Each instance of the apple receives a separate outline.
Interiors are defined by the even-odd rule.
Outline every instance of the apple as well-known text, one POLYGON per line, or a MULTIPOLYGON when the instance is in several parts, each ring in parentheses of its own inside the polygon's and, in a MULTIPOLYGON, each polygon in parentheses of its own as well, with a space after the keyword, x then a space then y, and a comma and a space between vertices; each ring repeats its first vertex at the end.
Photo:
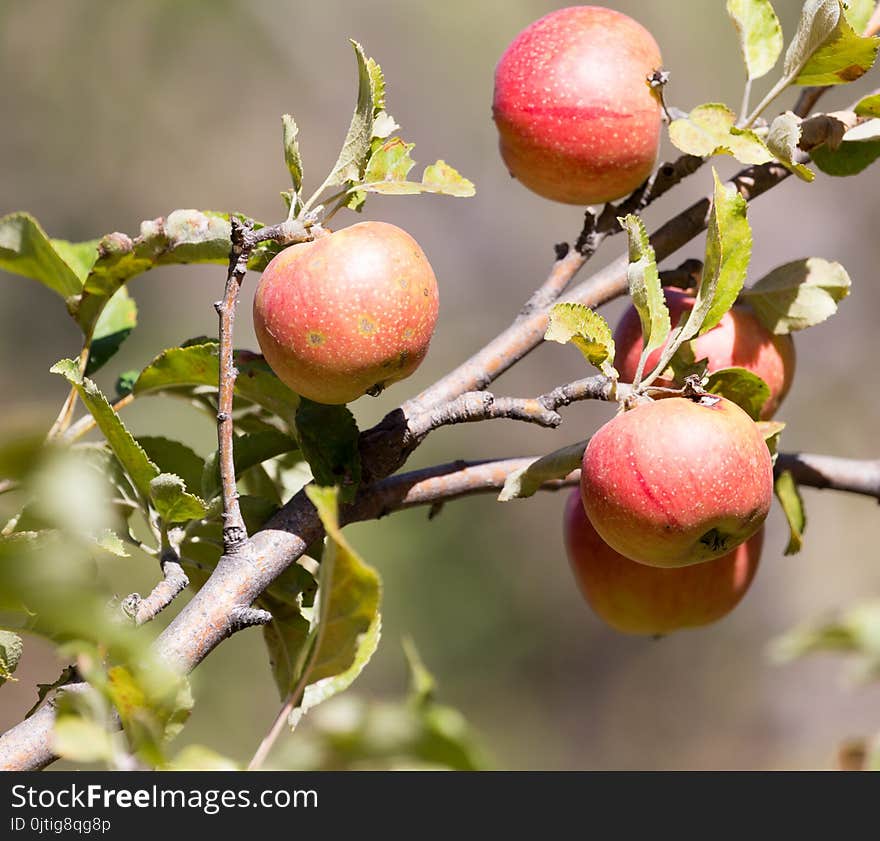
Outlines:
MULTIPOLYGON (((794 375, 796 359, 794 343, 791 335, 774 335, 763 325, 748 305, 739 303, 726 313, 715 327, 692 341, 696 360, 707 358, 709 372, 732 366, 748 369, 765 380, 771 392, 761 411, 761 418, 765 420, 771 418, 788 392, 794 375)), ((623 382, 632 382, 643 348, 641 324, 636 308, 631 305, 623 314, 615 329, 614 338, 616 349, 615 365, 623 382)), ((692 294, 675 288, 665 287, 664 292, 672 324, 676 324, 682 314, 688 312, 693 308, 695 300, 692 294)), ((650 354, 646 362, 645 373, 654 369, 665 345, 650 354)), ((657 379, 656 385, 675 385, 668 380, 657 379)))
POLYGON ((388 223, 369 221, 350 226, 313 241, 291 246, 274 257, 264 270, 256 292, 253 309, 254 327, 262 351, 271 368, 293 391, 316 402, 330 404, 348 403, 366 393, 375 393, 413 373, 425 357, 436 322, 438 310, 438 290, 433 270, 418 243, 404 230, 388 223))
POLYGON ((629 559, 656 567, 679 567, 723 556, 757 532, 768 514, 773 493, 773 470, 769 450, 755 422, 736 403, 712 394, 695 399, 676 397, 640 403, 602 426, 589 441, 582 460, 581 489, 585 511, 596 531, 611 547, 629 559))
POLYGON ((661 106, 646 79, 662 65, 659 48, 651 34, 635 20, 615 10, 592 6, 576 6, 553 11, 525 28, 507 48, 496 67, 493 106, 501 155, 512 176, 535 193, 551 200, 585 206, 614 200, 632 192, 651 174, 658 155, 661 129, 661 106))
POLYGON ((585 514, 579 490, 575 489, 568 498, 564 516, 564 540, 570 565, 582 595, 602 620, 616 630, 629 634, 664 635, 676 630, 709 625, 730 613, 747 592, 757 570, 763 542, 763 526, 749 539, 724 556, 703 563, 672 569, 660 569, 629 560, 610 547, 598 534, 585 514))

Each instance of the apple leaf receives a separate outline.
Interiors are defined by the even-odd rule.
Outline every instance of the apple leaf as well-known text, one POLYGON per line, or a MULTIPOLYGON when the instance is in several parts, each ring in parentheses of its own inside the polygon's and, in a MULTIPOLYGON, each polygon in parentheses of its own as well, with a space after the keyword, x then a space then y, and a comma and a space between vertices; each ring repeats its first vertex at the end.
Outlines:
POLYGON ((774 156, 778 160, 804 181, 813 182, 815 175, 806 165, 796 162, 794 159, 798 152, 798 145, 801 140, 801 119, 791 111, 787 111, 774 119, 770 126, 766 140, 767 146, 774 156))
POLYGON ((845 14, 847 19, 854 30, 860 34, 864 34, 869 23, 871 17, 877 5, 877 0, 845 0, 845 14))
POLYGON ((727 0, 727 11, 738 32, 741 50, 749 79, 754 80, 767 74, 776 63, 783 48, 783 38, 781 26, 770 0, 727 0))
POLYGON ((316 483, 322 486, 339 486, 342 502, 349 502, 353 500, 358 488, 361 476, 360 456, 358 447, 359 433, 355 419, 350 410, 345 405, 324 405, 302 398, 296 416, 296 429, 302 453, 310 467, 316 483))
POLYGON ((791 262, 776 268, 742 293, 742 298, 752 307, 763 324, 775 334, 786 334, 813 326, 824 321, 837 311, 837 304, 850 293, 851 282, 848 274, 841 264, 818 258, 808 258, 791 262))
POLYGON ((784 422, 774 421, 759 421, 756 423, 766 443, 770 452, 773 464, 775 464, 778 454, 778 450, 781 434, 786 425, 784 422))
POLYGON ((294 191, 298 194, 301 190, 303 177, 303 166, 297 140, 299 129, 292 115, 285 113, 282 117, 282 137, 285 161, 291 176, 294 191))
POLYGON ((269 656, 270 667, 281 699, 285 700, 295 688, 298 676, 297 666, 309 638, 310 623, 302 614, 298 603, 286 603, 275 600, 267 593, 260 600, 260 606, 268 610, 272 616, 272 621, 263 626, 263 637, 269 656))
POLYGON ((349 190, 350 194, 373 193, 392 195, 403 195, 423 193, 434 193, 460 197, 469 197, 475 195, 475 188, 472 182, 462 176, 452 167, 441 160, 426 168, 420 182, 406 180, 415 163, 410 154, 415 144, 405 142, 400 137, 393 137, 378 145, 370 156, 362 181, 354 184, 349 190))
POLYGON ((774 489, 790 528, 790 538, 784 554, 789 555, 796 554, 801 550, 803 543, 803 534, 806 523, 806 516, 800 491, 790 471, 781 471, 775 480, 774 489))
MULTIPOLYGON (((302 711, 322 701, 351 684, 369 660, 378 645, 381 623, 379 609, 381 597, 381 582, 375 570, 363 561, 346 540, 338 524, 338 489, 309 485, 306 492, 316 509, 327 534, 326 546, 321 562, 315 620, 310 634, 308 659, 297 680, 306 687, 302 700, 302 711)), ((290 723, 295 725, 302 713, 294 711, 290 723)))
POLYGON ((123 286, 109 299, 94 327, 85 374, 90 377, 112 358, 137 324, 137 305, 130 296, 127 289, 123 286))
POLYGON ((677 350, 670 359, 667 367, 662 373, 663 378, 682 384, 687 376, 697 376, 701 383, 706 383, 708 367, 708 359, 704 358, 697 360, 695 355, 693 340, 681 344, 677 350))
POLYGON ((180 477, 189 488, 200 488, 205 465, 204 460, 200 457, 189 447, 178 441, 159 436, 138 436, 136 440, 148 457, 159 469, 163 473, 173 473, 180 477))
MULTIPOLYGON (((240 476, 243 472, 263 462, 282 454, 296 450, 298 446, 296 439, 278 430, 267 430, 236 436, 234 440, 234 461, 236 477, 240 476)), ((221 489, 218 457, 217 450, 205 461, 200 481, 201 492, 205 499, 211 499, 219 493, 221 489)))
POLYGON ((24 212, 16 212, 0 218, 0 269, 39 281, 65 299, 80 293, 93 263, 97 257, 96 242, 74 243, 50 239, 34 217, 24 212))
POLYGON ((13 676, 21 657, 23 649, 23 643, 21 637, 13 632, 0 629, 0 687, 8 680, 16 680, 13 676))
POLYGON ((344 144, 324 186, 342 185, 346 183, 359 181, 370 153, 375 115, 384 106, 384 79, 378 64, 367 58, 362 46, 358 42, 350 40, 355 52, 358 69, 358 89, 357 102, 344 144))
POLYGON ((859 116, 866 117, 880 117, 880 94, 873 94, 863 98, 854 108, 854 113, 859 116))
POLYGON ((648 384, 664 371, 681 346, 696 336, 714 328, 734 303, 743 285, 751 254, 752 236, 746 214, 747 202, 733 187, 724 186, 713 168, 715 186, 713 203, 708 222, 704 266, 692 308, 673 330, 656 367, 643 384, 648 384))
POLYGON ((847 19, 843 2, 839 0, 808 0, 804 5, 798 29, 786 53, 784 64, 784 79, 789 83, 813 86, 827 86, 851 82, 861 77, 872 66, 877 54, 880 39, 864 37, 857 34, 847 19))
POLYGON ((618 220, 628 236, 629 258, 627 273, 630 294, 640 319, 644 346, 633 382, 634 387, 640 383, 646 360, 655 349, 662 346, 668 337, 671 328, 669 312, 661 285, 654 252, 644 225, 637 216, 631 214, 618 220))
POLYGON ((696 107, 685 117, 673 120, 669 127, 670 140, 681 152, 702 157, 708 157, 719 154, 731 155, 742 163, 750 165, 767 163, 774 158, 762 140, 751 129, 739 129, 735 127, 736 115, 726 105, 719 103, 708 103, 696 107))
POLYGON ((566 478, 572 471, 580 469, 585 448, 588 442, 585 440, 559 449, 544 456, 534 459, 528 466, 510 472, 498 497, 498 501, 504 502, 533 496, 545 482, 566 478))
POLYGON ((844 142, 835 150, 825 146, 818 147, 811 152, 812 159, 818 169, 830 176, 841 177, 853 176, 860 173, 880 158, 880 141, 844 142))
POLYGON ((61 360, 52 367, 51 372, 61 374, 73 385, 83 403, 92 415, 112 450, 137 490, 145 500, 151 500, 166 522, 178 522, 203 516, 206 512, 206 507, 202 500, 187 491, 183 480, 176 475, 162 473, 132 436, 94 382, 80 374, 77 363, 73 360, 61 360))
POLYGON ((704 388, 711 393, 721 395, 740 406, 754 420, 758 420, 762 409, 771 394, 770 388, 762 378, 753 372, 741 367, 727 367, 715 371, 709 374, 704 388))
POLYGON ((235 771, 242 770, 235 761, 201 745, 187 745, 165 764, 164 769, 175 771, 235 771))
POLYGON ((548 327, 543 339, 564 344, 571 342, 580 350, 589 363, 600 369, 603 374, 616 380, 619 375, 613 365, 615 348, 611 330, 605 318, 584 305, 571 302, 555 304, 550 310, 548 327))
MULTIPOLYGON (((183 387, 208 386, 216 389, 219 381, 219 343, 205 338, 204 342, 168 349, 159 354, 139 375, 132 388, 132 393, 138 396, 183 387)), ((295 417, 300 398, 278 379, 261 356, 247 351, 236 351, 235 364, 239 372, 235 384, 235 395, 261 406, 285 421, 291 429, 295 429, 295 417)))

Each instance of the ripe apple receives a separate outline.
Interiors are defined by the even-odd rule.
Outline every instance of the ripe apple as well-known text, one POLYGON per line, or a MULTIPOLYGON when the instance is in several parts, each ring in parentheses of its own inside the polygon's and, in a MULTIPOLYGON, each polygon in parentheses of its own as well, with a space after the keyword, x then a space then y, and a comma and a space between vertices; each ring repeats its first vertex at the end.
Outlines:
POLYGON ((598 534, 586 516, 578 489, 568 497, 564 517, 564 539, 570 565, 583 596, 602 620, 615 629, 628 634, 662 635, 680 629, 697 627, 713 623, 729 613, 741 600, 750 586, 758 566, 764 535, 763 527, 745 542, 724 556, 702 563, 674 569, 660 569, 629 560, 610 547, 598 534))
POLYGON ((256 334, 266 361, 282 381, 298 394, 320 403, 337 404, 349 402, 368 392, 374 393, 412 374, 426 355, 438 314, 438 293, 434 273, 422 249, 408 233, 389 223, 372 221, 359 223, 311 242, 291 246, 274 257, 263 272, 254 301, 253 315, 256 334))
MULTIPOLYGON (((732 366, 748 369, 765 380, 772 392, 761 410, 761 418, 766 420, 773 416, 789 390, 794 375, 796 358, 794 343, 790 335, 775 335, 768 330, 746 304, 736 304, 716 326, 693 341, 695 359, 707 359, 709 372, 732 366)), ((614 332, 616 351, 615 364, 623 381, 632 382, 643 348, 640 318, 634 306, 630 306, 623 314, 614 332)), ((678 289, 666 287, 664 293, 672 324, 676 324, 682 313, 692 310, 695 300, 693 295, 678 289)), ((650 354, 646 362, 645 373, 654 369, 665 345, 650 354)), ((669 380, 657 379, 657 385, 674 385, 669 380)))
POLYGON ((603 203, 629 194, 649 176, 657 159, 661 128, 661 107, 646 78, 662 66, 659 48, 651 34, 635 20, 615 10, 592 6, 576 6, 553 11, 525 28, 506 49, 495 70, 493 115, 499 134, 501 155, 512 176, 535 193, 558 202, 583 205, 603 203))
POLYGON ((642 403, 610 420, 593 435, 583 455, 581 489, 585 511, 596 531, 614 549, 631 560, 658 567, 685 566, 725 555, 756 532, 767 517, 773 493, 773 473, 770 453, 757 426, 747 414, 733 402, 711 394, 695 399, 676 397, 642 403))

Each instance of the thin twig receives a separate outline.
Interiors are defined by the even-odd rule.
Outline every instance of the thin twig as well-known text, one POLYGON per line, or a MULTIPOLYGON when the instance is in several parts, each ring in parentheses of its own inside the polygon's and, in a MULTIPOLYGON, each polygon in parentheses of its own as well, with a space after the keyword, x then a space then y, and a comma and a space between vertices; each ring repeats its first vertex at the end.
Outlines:
POLYGON ((305 670, 294 689, 288 696, 276 716, 267 734, 261 742, 257 750, 248 765, 246 770, 251 771, 257 770, 262 766, 286 724, 292 711, 298 706, 304 693, 309 675, 309 670, 305 670))
POLYGON ((165 552, 161 561, 163 579, 157 583, 149 595, 143 599, 136 593, 129 595, 121 604, 122 610, 133 619, 136 625, 141 625, 150 621, 169 605, 189 584, 189 580, 179 562, 179 558, 175 550, 168 548, 165 552))

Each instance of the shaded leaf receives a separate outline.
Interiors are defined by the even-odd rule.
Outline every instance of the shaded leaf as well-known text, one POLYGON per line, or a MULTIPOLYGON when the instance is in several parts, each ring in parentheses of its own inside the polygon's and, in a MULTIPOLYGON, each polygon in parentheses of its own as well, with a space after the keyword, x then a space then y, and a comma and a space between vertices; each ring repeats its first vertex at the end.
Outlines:
POLYGON ((310 634, 310 622, 302 615, 299 605, 276 601, 271 596, 260 599, 260 606, 270 611, 273 620, 262 627, 264 640, 268 651, 271 670, 281 699, 285 700, 295 688, 302 664, 304 650, 310 634))
POLYGON ((788 555, 795 554, 801 550, 803 543, 803 534, 806 523, 806 516, 800 491, 790 471, 783 471, 775 480, 774 489, 790 528, 790 538, 784 554, 788 555))
POLYGON ((661 285, 654 252, 644 225, 636 215, 629 215, 625 218, 618 220, 628 236, 629 250, 629 259, 627 274, 630 295, 640 318, 644 348, 639 361, 633 384, 637 386, 640 382, 646 360, 655 349, 662 346, 668 337, 671 327, 669 313, 661 285))
MULTIPOLYGON (((216 389, 219 381, 219 345, 215 340, 201 343, 165 350, 142 371, 133 387, 133 393, 139 395, 184 386, 210 386, 216 389)), ((299 404, 299 397, 280 381, 260 355, 238 350, 235 357, 235 364, 239 372, 235 385, 235 394, 261 406, 276 415, 294 429, 296 411, 299 404)))
POLYGON ((783 38, 781 26, 771 3, 767 0, 727 0, 727 11, 738 31, 740 46, 749 79, 757 79, 767 74, 776 63, 783 47, 783 38))
POLYGON ((207 512, 207 506, 200 498, 187 491, 185 483, 179 476, 169 473, 162 473, 150 482, 150 498, 159 514, 166 523, 176 523, 203 518, 207 512))
POLYGON ((562 448, 542 457, 536 458, 529 466, 511 472, 508 476, 498 498, 501 503, 515 499, 530 497, 547 481, 564 478, 574 470, 580 469, 587 441, 581 441, 562 448))
POLYGON ((762 378, 748 369, 737 367, 727 367, 715 371, 709 374, 705 387, 710 393, 721 395, 740 406, 754 420, 758 421, 762 408, 771 395, 770 388, 762 378))
POLYGON ((812 160, 821 171, 828 175, 841 177, 857 175, 880 158, 880 141, 852 142, 844 141, 835 151, 826 146, 818 147, 811 152, 812 160))
POLYGON ((216 752, 209 748, 199 745, 187 745, 165 766, 167 770, 182 771, 236 771, 241 769, 235 761, 216 752))
POLYGON ((775 334, 786 334, 821 323, 837 311, 837 304, 849 294, 851 283, 849 276, 841 264, 818 258, 807 258, 785 264, 775 269, 742 293, 742 297, 754 310, 764 325, 775 334))
POLYGON ((148 457, 159 469, 163 473, 173 473, 180 477, 189 489, 200 489, 202 481, 202 474, 206 463, 192 449, 178 441, 159 436, 139 436, 136 441, 146 453, 148 457))
POLYGON ((613 365, 615 346, 610 327, 604 317, 582 304, 566 302, 555 304, 550 310, 549 323, 543 339, 564 344, 571 342, 579 349, 589 363, 600 369, 606 376, 617 379, 619 375, 613 365))
POLYGON ((122 287, 111 297, 103 309, 94 328, 85 375, 90 376, 102 367, 114 355, 137 324, 137 307, 135 302, 130 296, 126 288, 122 287))
POLYGON ((361 465, 358 445, 359 433, 354 416, 346 406, 321 404, 302 398, 296 416, 296 429, 302 452, 318 485, 327 486, 339 485, 341 492, 341 500, 347 502, 354 499, 361 477, 361 465))
MULTIPOLYGON (((296 449, 298 445, 294 438, 277 430, 267 430, 236 436, 234 440, 234 463, 237 478, 245 471, 267 460, 296 449)), ((206 499, 210 499, 220 492, 221 485, 217 450, 205 461, 200 483, 202 494, 206 499)))

